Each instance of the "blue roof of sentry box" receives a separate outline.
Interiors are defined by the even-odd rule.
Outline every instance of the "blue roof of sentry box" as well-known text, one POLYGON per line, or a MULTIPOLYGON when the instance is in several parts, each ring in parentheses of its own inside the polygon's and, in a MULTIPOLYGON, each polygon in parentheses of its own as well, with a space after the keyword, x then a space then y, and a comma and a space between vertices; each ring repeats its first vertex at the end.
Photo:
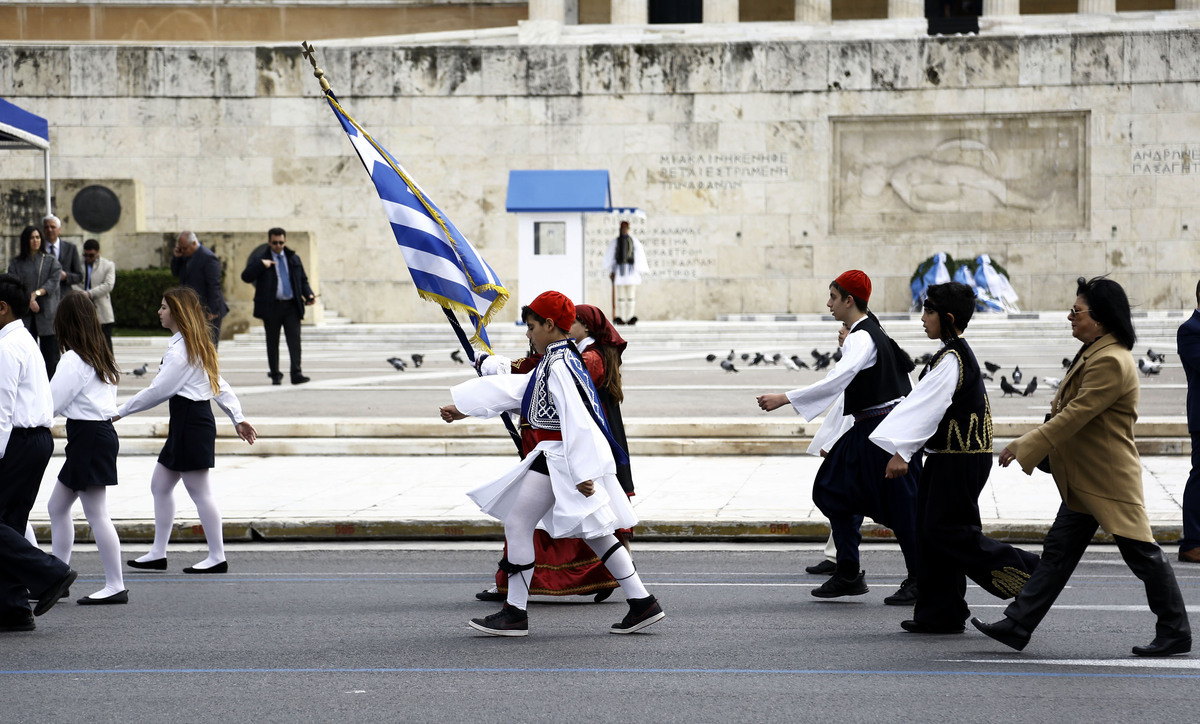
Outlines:
POLYGON ((48 123, 46 119, 20 108, 0 97, 0 147, 31 146, 42 149, 49 148, 48 123))
POLYGON ((560 212, 567 211, 590 212, 607 212, 612 210, 608 170, 511 170, 509 178, 506 205, 507 212, 560 212))

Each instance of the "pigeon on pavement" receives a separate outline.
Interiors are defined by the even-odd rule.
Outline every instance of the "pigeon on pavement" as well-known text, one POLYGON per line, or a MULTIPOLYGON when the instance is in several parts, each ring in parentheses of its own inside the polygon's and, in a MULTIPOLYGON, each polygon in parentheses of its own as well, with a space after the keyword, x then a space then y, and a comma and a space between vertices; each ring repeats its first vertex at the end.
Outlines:
POLYGON ((1027 386, 1021 396, 1029 396, 1033 394, 1037 387, 1037 377, 1035 376, 1027 386))
POLYGON ((1023 375, 1018 365, 1017 367, 1016 365, 1012 374, 1012 379, 1014 384, 1018 384, 1022 381, 1023 375))
POLYGON ((738 371, 731 360, 726 359, 721 362, 721 367, 728 372, 735 373, 739 372, 738 371))
POLYGON ((1001 389, 1003 393, 1003 396, 1008 396, 1018 392, 1018 390, 1010 384, 1005 376, 1002 376, 1000 382, 1001 389))

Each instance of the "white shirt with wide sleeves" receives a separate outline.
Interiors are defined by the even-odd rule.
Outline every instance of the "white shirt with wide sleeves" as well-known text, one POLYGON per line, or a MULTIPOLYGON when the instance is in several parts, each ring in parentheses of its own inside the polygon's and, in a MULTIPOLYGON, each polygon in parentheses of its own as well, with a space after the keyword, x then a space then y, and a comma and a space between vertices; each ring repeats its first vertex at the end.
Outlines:
MULTIPOLYGON (((551 509, 539 523, 553 538, 592 538, 612 534, 616 529, 633 527, 638 520, 615 476, 615 463, 607 441, 587 410, 570 373, 562 363, 554 363, 549 370, 548 387, 558 409, 563 440, 542 440, 524 460, 495 479, 468 492, 468 496, 487 514, 504 521, 512 512, 520 485, 539 452, 545 456, 555 500, 551 509), (586 498, 575 486, 587 480, 593 480, 595 493, 586 498)), ((461 413, 475 417, 490 418, 505 412, 519 411, 524 394, 535 373, 486 376, 469 380, 450 389, 454 403, 461 413)))

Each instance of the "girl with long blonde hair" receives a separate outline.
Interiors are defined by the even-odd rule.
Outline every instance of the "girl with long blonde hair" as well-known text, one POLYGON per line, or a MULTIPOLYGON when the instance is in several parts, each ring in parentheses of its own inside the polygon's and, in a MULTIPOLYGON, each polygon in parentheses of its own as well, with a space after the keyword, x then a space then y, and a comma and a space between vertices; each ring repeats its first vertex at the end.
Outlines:
POLYGON ((194 574, 225 573, 228 569, 223 543, 221 515, 211 492, 209 470, 214 466, 216 427, 209 400, 214 400, 232 421, 240 438, 252 445, 258 434, 243 415, 239 401, 226 381, 220 376, 216 352, 205 313, 195 292, 189 288, 179 287, 166 290, 158 313, 162 326, 174 332, 158 373, 147 387, 121 406, 116 419, 149 409, 169 400, 170 418, 168 436, 152 475, 151 486, 155 511, 155 533, 151 551, 127 563, 135 569, 167 570, 166 548, 173 528, 175 509, 173 494, 176 484, 181 480, 196 506, 209 548, 209 557, 182 572, 194 574))
POLYGON ((105 573, 105 588, 77 600, 80 605, 125 604, 128 600, 121 568, 119 538, 107 510, 106 487, 117 484, 116 460, 120 444, 110 419, 117 413, 116 394, 119 371, 104 338, 94 306, 86 293, 72 292, 61 300, 54 319, 55 335, 63 353, 51 383, 55 414, 67 417, 66 459, 48 503, 51 526, 53 555, 66 563, 70 562, 74 539, 74 526, 71 511, 76 500, 80 500, 97 546, 105 573))

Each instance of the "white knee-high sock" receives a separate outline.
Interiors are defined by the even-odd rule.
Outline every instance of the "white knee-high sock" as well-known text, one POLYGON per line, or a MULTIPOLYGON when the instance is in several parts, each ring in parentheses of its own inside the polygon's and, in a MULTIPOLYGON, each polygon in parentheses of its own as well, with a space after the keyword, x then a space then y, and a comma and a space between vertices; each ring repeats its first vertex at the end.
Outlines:
POLYGON ((194 567, 207 568, 218 564, 226 560, 223 542, 222 518, 212 493, 209 481, 209 470, 190 471, 182 473, 183 483, 195 505, 205 534, 209 550, 209 556, 194 567))
POLYGON ((180 473, 168 469, 161 464, 156 464, 152 474, 151 485, 155 515, 155 530, 154 539, 150 552, 136 559, 140 562, 159 559, 166 557, 167 545, 172 532, 175 514, 174 489, 180 478, 180 473))
MULTIPOLYGON (((535 559, 533 536, 536 525, 554 505, 554 496, 549 475, 530 471, 522 479, 511 510, 505 521, 505 535, 508 548, 508 559, 512 565, 524 565, 533 563, 535 559)), ((507 600, 509 605, 522 609, 527 607, 530 583, 534 571, 529 569, 509 574, 507 600)))
POLYGON ((106 490, 104 486, 92 486, 79 493, 83 509, 92 531, 105 573, 105 588, 90 597, 102 598, 124 591, 120 544, 118 535, 107 510, 106 497, 106 490))
POLYGON ((69 564, 73 547, 75 535, 71 511, 78 494, 58 480, 55 485, 47 506, 51 524, 52 544, 52 552, 54 556, 65 563, 69 564))
POLYGON ((632 599, 644 598, 650 595, 641 580, 635 568, 629 551, 620 543, 614 535, 610 535, 604 537, 584 539, 588 546, 601 558, 617 544, 618 548, 612 552, 604 563, 607 570, 620 585, 627 598, 632 599))

